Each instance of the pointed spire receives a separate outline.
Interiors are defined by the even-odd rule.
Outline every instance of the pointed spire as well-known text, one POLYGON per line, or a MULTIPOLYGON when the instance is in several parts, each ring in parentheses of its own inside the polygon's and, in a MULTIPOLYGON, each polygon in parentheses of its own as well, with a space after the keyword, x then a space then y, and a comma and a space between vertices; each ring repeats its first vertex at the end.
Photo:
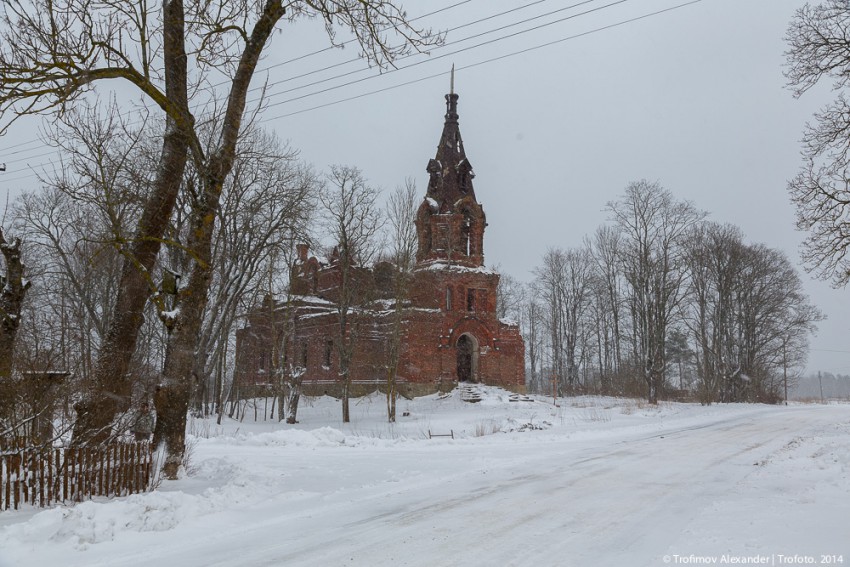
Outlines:
POLYGON ((454 91, 454 65, 453 63, 450 78, 450 93, 445 96, 447 108, 445 119, 447 126, 450 122, 456 125, 459 117, 457 111, 457 101, 459 97, 454 91))
POLYGON ((417 261, 448 260, 475 267, 483 265, 483 237, 486 220, 482 207, 477 201, 473 187, 474 171, 466 156, 458 122, 457 102, 459 97, 454 88, 454 65, 450 75, 450 91, 445 96, 447 108, 442 132, 435 157, 429 161, 426 170, 430 176, 425 200, 421 206, 417 217, 420 245, 417 255, 417 261))
POLYGON ((445 95, 447 108, 443 130, 435 158, 429 162, 427 170, 431 176, 428 194, 439 202, 446 202, 451 204, 468 195, 474 196, 472 189, 472 169, 466 157, 458 124, 459 118, 457 108, 458 94, 454 92, 454 65, 450 77, 450 93, 445 95))

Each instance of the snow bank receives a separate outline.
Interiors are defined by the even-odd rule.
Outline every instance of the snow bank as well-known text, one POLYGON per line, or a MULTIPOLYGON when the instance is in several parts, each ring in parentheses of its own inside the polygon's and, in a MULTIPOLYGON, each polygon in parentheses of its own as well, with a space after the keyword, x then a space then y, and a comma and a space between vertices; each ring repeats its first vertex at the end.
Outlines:
POLYGON ((376 394, 351 402, 352 424, 341 424, 339 401, 326 397, 305 399, 295 426, 273 421, 225 421, 221 427, 195 423, 190 429, 204 437, 190 437, 193 459, 185 479, 164 483, 156 492, 45 510, 27 509, 0 513, 0 567, 179 564, 183 566, 330 565, 559 564, 567 550, 577 564, 616 565, 660 565, 662 554, 770 553, 847 553, 846 518, 850 511, 850 405, 773 407, 676 404, 647 405, 640 401, 590 396, 553 400, 533 395, 527 401, 497 388, 475 387, 480 402, 466 403, 461 392, 398 401, 398 423, 387 424, 385 398, 376 394), (429 432, 455 436, 429 438, 429 432))

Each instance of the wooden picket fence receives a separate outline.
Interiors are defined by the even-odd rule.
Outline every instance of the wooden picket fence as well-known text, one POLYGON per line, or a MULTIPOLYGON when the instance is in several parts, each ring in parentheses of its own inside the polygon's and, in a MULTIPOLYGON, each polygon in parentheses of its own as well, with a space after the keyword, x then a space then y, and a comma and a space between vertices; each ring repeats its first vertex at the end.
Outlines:
POLYGON ((100 447, 62 448, 27 448, 0 452, 0 510, 17 509, 23 504, 43 507, 58 503, 79 502, 97 496, 121 496, 145 491, 150 484, 152 471, 152 455, 149 443, 116 443, 100 447))

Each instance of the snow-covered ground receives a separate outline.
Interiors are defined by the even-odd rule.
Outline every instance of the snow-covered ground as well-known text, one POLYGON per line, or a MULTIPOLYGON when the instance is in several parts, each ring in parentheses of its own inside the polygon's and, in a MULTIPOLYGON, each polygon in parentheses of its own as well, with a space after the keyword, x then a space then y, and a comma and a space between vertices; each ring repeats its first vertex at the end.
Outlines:
POLYGON ((418 566, 651 566, 697 564, 850 564, 850 404, 776 406, 663 404, 656 409, 636 401, 588 397, 553 400, 511 401, 505 391, 484 388, 480 404, 462 403, 457 394, 400 401, 398 424, 386 424, 384 399, 377 395, 353 402, 351 425, 341 425, 339 402, 324 397, 302 407, 298 426, 259 421, 229 422, 220 427, 200 420, 191 424, 192 464, 188 475, 180 481, 164 483, 156 492, 108 501, 86 502, 73 507, 0 513, 0 566, 46 566, 358 566, 399 565, 418 566), (455 435, 429 439, 429 433, 455 435))

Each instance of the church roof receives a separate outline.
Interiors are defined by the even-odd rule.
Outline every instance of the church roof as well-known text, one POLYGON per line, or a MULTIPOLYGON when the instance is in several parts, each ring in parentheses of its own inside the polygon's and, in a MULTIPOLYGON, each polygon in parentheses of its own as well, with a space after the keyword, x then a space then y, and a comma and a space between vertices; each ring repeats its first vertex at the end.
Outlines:
POLYGON ((457 107, 458 95, 453 91, 445 96, 447 109, 442 133, 435 158, 430 160, 426 169, 430 176, 427 197, 434 199, 440 205, 440 209, 451 209, 456 202, 466 197, 471 197, 474 202, 475 198, 472 180, 475 176, 465 152, 458 122, 459 118, 457 107))

